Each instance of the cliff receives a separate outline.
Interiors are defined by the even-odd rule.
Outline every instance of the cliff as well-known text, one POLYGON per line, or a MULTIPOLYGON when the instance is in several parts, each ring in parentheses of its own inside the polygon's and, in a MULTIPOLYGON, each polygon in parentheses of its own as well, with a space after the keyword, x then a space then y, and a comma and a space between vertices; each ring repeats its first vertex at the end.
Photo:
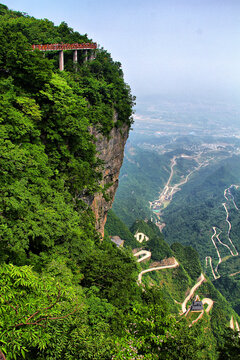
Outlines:
POLYGON ((107 212, 112 204, 118 183, 118 177, 123 159, 124 147, 132 121, 132 108, 134 101, 129 86, 125 83, 120 63, 113 61, 110 54, 102 49, 97 49, 94 60, 85 61, 83 54, 79 51, 78 62, 73 67, 72 59, 73 53, 65 52, 65 71, 59 71, 57 65, 59 56, 58 52, 29 51, 33 44, 80 43, 88 43, 92 40, 68 27, 66 23, 56 26, 48 20, 37 20, 24 14, 12 12, 3 6, 0 10, 1 23, 0 28, 0 40, 4 51, 0 51, 1 133, 0 146, 2 156, 0 160, 2 175, 0 180, 1 198, 0 236, 3 240, 1 257, 6 260, 22 264, 30 253, 38 255, 44 251, 51 251, 57 245, 65 247, 77 246, 78 257, 98 238, 96 230, 103 236, 107 212), (16 40, 15 33, 21 28, 16 40), (82 200, 87 201, 87 208, 82 200), (95 215, 95 220, 90 207, 95 215))
POLYGON ((122 165, 124 154, 124 148, 126 141, 128 137, 129 129, 129 125, 124 125, 123 127, 119 128, 114 127, 111 131, 108 137, 104 136, 100 133, 93 130, 93 133, 96 138, 96 147, 99 158, 103 161, 103 177, 100 183, 101 187, 108 188, 104 194, 100 193, 95 194, 92 198, 89 199, 93 211, 95 215, 96 221, 96 230, 100 233, 103 238, 104 234, 104 226, 106 222, 108 209, 109 210, 112 206, 118 185, 118 180, 120 169, 122 165))

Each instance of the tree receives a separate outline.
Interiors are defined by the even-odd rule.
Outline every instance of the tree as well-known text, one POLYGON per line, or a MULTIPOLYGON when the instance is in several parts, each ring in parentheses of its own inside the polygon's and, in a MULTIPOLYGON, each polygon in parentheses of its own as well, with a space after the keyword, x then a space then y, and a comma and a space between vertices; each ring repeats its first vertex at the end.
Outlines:
POLYGON ((51 340, 51 323, 59 320, 64 321, 71 315, 80 311, 83 305, 81 299, 77 294, 72 287, 64 287, 53 278, 46 275, 41 277, 32 271, 32 268, 28 266, 19 267, 9 264, 5 264, 0 267, 0 285, 1 289, 0 300, 0 312, 1 316, 0 327, 0 346, 1 352, 6 354, 8 359, 15 359, 24 357, 29 348, 33 347, 43 349, 48 345, 51 340))

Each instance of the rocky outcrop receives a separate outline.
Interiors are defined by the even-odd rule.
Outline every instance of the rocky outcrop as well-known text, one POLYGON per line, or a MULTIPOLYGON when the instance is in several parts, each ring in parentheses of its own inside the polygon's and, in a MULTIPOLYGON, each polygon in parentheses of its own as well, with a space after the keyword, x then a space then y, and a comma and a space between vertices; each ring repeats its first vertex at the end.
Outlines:
POLYGON ((103 168, 103 177, 100 184, 103 187, 109 186, 104 195, 101 193, 96 193, 89 203, 95 215, 96 221, 96 230, 104 237, 104 227, 107 217, 107 212, 112 206, 118 185, 118 181, 120 169, 122 165, 124 154, 124 149, 126 141, 128 137, 129 129, 129 125, 124 125, 120 128, 114 127, 111 131, 108 137, 104 136, 99 132, 94 129, 90 130, 96 139, 96 145, 98 156, 104 163, 103 168))

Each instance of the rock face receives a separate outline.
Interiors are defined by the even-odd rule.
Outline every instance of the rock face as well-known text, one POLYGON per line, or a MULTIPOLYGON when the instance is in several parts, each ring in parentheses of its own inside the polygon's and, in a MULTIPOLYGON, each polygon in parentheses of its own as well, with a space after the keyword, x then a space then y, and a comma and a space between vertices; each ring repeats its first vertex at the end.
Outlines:
POLYGON ((104 161, 103 178, 101 182, 101 186, 110 185, 105 194, 106 194, 105 199, 102 193, 96 193, 89 203, 95 215, 96 221, 96 230, 100 233, 103 238, 104 234, 104 226, 106 222, 108 209, 109 210, 112 206, 118 185, 118 181, 120 169, 122 165, 124 154, 124 149, 126 141, 128 137, 129 129, 129 125, 125 125, 120 128, 113 128, 110 133, 108 138, 100 133, 93 129, 91 132, 96 138, 96 146, 99 158, 104 161))

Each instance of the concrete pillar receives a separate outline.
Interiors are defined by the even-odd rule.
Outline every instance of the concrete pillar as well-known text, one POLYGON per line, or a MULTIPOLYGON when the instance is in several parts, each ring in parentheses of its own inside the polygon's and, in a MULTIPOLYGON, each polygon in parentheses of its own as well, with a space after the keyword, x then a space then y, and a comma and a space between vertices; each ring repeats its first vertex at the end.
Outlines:
POLYGON ((87 50, 84 50, 84 61, 85 63, 88 59, 88 54, 87 50))
POLYGON ((76 63, 78 62, 78 52, 79 51, 75 50, 73 52, 73 62, 76 63))
POLYGON ((94 53, 91 49, 89 60, 91 61, 95 59, 94 53))
POLYGON ((59 53, 59 70, 62 71, 64 70, 64 56, 63 51, 62 49, 59 53))
POLYGON ((77 70, 78 56, 78 52, 79 51, 75 50, 73 52, 73 65, 76 72, 77 70))

